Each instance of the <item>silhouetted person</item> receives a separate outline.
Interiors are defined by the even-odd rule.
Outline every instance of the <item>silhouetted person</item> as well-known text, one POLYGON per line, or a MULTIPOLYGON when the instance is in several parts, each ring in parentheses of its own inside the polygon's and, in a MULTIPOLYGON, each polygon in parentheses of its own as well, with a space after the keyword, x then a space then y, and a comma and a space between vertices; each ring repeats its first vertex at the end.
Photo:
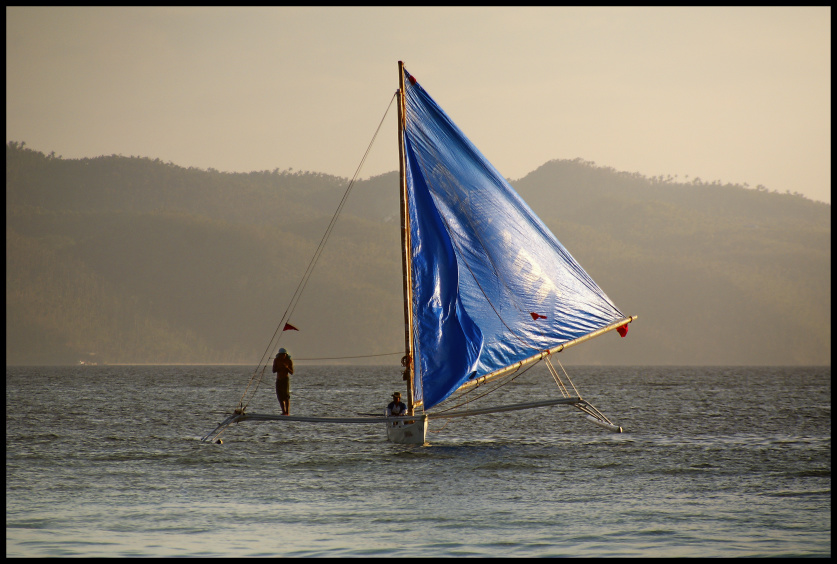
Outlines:
POLYGON ((396 392, 392 394, 393 401, 387 406, 386 415, 389 416, 394 416, 407 415, 407 407, 401 400, 401 396, 400 392, 396 392))
POLYGON ((272 370, 276 375, 276 392, 282 411, 282 415, 289 415, 290 395, 290 375, 294 373, 293 362, 289 353, 284 348, 280 348, 274 360, 272 370))

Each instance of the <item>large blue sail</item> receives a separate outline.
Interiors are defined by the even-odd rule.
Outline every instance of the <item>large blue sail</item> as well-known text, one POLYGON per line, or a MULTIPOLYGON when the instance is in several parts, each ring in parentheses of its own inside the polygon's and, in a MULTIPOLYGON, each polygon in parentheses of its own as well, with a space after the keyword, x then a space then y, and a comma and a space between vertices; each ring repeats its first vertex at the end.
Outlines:
POLYGON ((442 401, 467 380, 499 370, 542 351, 583 336, 625 317, 506 181, 406 70, 404 143, 409 210, 412 264, 414 352, 416 362, 415 397, 427 410, 442 401))

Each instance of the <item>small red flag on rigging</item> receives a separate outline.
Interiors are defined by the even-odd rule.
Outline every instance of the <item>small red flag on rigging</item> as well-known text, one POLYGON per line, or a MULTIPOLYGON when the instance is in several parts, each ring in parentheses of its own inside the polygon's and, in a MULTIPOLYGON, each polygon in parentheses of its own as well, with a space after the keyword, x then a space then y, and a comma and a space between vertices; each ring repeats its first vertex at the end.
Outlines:
POLYGON ((532 315, 533 320, 543 319, 547 319, 548 318, 544 315, 541 315, 537 313, 533 312, 530 312, 531 317, 532 315))
POLYGON ((617 328, 617 331, 623 339, 627 334, 628 332, 628 325, 626 324, 617 328))
POLYGON ((284 326, 283 331, 291 330, 298 331, 300 330, 298 329, 289 323, 286 323, 284 326))

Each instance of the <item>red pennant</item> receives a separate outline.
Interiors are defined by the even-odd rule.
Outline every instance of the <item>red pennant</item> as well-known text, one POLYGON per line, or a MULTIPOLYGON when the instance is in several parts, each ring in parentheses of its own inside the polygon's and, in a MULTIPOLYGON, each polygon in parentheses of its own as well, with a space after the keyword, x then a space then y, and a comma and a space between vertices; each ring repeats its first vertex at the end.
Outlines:
POLYGON ((617 328, 617 331, 623 339, 627 334, 628 332, 628 325, 626 324, 617 328))
POLYGON ((547 319, 547 317, 543 315, 538 314, 534 312, 530 312, 531 317, 532 315, 533 320, 543 319, 547 319))
POLYGON ((283 329, 283 331, 291 330, 298 331, 300 330, 288 323, 286 323, 283 329))

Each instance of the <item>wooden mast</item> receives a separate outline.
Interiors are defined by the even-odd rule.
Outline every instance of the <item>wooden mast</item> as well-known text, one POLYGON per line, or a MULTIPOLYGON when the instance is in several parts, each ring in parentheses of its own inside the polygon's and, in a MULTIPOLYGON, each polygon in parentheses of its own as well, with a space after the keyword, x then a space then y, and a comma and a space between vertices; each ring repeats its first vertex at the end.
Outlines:
POLYGON ((398 61, 399 77, 398 104, 398 130, 400 185, 402 261, 405 331, 405 355, 402 361, 405 370, 404 377, 407 382, 407 406, 409 415, 414 414, 414 367, 412 319, 412 298, 410 233, 404 140, 404 133, 406 116, 405 97, 405 78, 403 61, 398 61))

